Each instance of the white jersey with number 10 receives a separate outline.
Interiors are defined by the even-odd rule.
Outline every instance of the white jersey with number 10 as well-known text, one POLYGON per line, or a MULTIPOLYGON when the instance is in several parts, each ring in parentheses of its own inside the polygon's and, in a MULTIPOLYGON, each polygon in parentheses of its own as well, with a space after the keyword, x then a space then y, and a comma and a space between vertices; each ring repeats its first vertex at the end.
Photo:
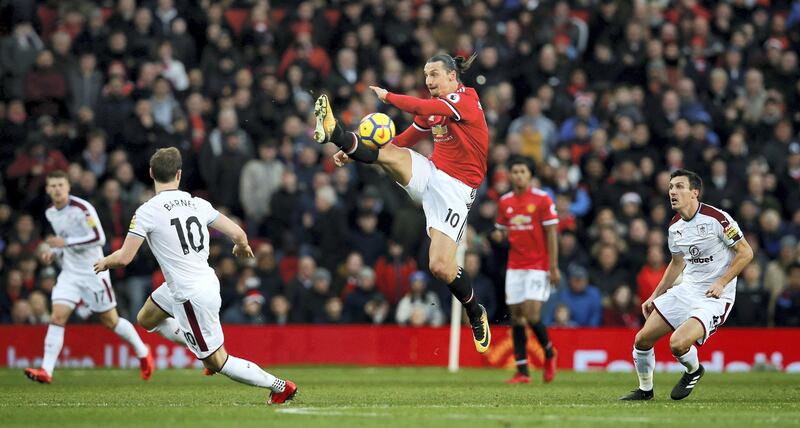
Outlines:
POLYGON ((138 208, 131 222, 129 233, 146 239, 164 274, 167 286, 175 299, 180 301, 187 300, 200 292, 219 292, 219 284, 214 271, 208 264, 209 248, 209 234, 207 226, 217 219, 219 212, 207 201, 180 190, 166 190, 159 193, 138 208))

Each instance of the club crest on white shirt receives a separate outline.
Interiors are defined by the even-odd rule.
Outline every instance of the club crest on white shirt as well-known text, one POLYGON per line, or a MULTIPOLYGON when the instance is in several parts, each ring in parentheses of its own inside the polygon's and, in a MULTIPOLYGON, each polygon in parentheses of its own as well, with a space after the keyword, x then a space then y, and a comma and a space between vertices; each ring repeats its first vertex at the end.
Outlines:
POLYGON ((699 224, 696 226, 697 228, 698 235, 702 237, 707 235, 709 231, 709 226, 706 222, 705 224, 699 224))

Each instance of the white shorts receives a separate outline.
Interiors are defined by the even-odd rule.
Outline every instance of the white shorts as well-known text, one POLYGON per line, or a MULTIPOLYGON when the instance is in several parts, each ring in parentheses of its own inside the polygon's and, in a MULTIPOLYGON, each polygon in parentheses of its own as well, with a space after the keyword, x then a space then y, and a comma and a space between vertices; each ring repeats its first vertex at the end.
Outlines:
MULTIPOLYGON (((673 287, 653 301, 655 310, 670 326, 674 330, 691 318, 695 318, 703 325, 704 335, 696 344, 701 345, 725 322, 733 306, 735 298, 735 285, 731 288, 733 292, 724 294, 718 299, 705 296, 706 289, 686 284, 682 284, 673 287)), ((725 290, 732 286, 728 285, 725 290)))
POLYGON ((548 300, 551 292, 551 287, 549 281, 549 273, 541 270, 525 269, 508 269, 506 275, 505 283, 506 305, 512 305, 519 304, 525 301, 531 300, 544 302, 548 300))
POLYGON ((219 293, 200 293, 188 300, 179 302, 173 298, 166 284, 162 284, 159 288, 152 292, 150 296, 154 303, 177 321, 189 348, 199 359, 204 359, 219 349, 224 344, 224 338, 219 316, 221 304, 221 298, 219 293))
POLYGON ((426 218, 426 231, 430 237, 430 228, 435 229, 445 234, 458 244, 462 238, 466 227, 468 214, 476 195, 476 190, 436 168, 431 160, 410 149, 412 164, 412 176, 408 185, 403 187, 414 201, 421 202, 426 218))
POLYGON ((92 312, 101 313, 115 308, 117 303, 110 279, 108 270, 95 275, 93 272, 85 273, 78 273, 62 271, 59 275, 55 286, 52 291, 51 302, 68 306, 73 309, 82 301, 92 312))

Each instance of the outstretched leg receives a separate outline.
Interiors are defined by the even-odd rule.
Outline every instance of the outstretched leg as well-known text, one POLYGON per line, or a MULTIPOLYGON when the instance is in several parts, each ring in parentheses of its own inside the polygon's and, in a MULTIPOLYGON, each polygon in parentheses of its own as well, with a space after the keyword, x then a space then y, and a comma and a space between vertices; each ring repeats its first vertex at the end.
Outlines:
POLYGON ((292 381, 280 379, 269 373, 261 369, 257 364, 228 354, 223 346, 212 354, 202 360, 204 365, 208 370, 220 373, 238 382, 258 387, 271 389, 269 404, 279 404, 292 399, 297 391, 297 387, 292 381))

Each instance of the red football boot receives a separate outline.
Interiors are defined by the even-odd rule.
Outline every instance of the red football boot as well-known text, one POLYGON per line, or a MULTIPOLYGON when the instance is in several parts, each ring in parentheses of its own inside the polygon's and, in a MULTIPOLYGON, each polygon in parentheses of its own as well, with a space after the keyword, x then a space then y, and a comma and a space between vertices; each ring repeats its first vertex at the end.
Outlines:
POLYGON ((530 376, 517 372, 511 379, 505 381, 506 384, 528 384, 532 381, 531 380, 530 376))
POLYGON ((217 373, 207 368, 204 368, 204 375, 207 376, 212 376, 216 374, 217 373))
POLYGON ((543 379, 545 383, 549 383, 553 381, 556 373, 556 356, 554 352, 554 355, 550 358, 545 359, 543 370, 543 379))
POLYGON ((155 369, 155 365, 154 358, 152 354, 152 350, 148 347, 148 353, 146 357, 139 359, 140 361, 141 378, 146 381, 150 379, 155 369))
POLYGON ((53 378, 43 369, 26 368, 24 371, 25 375, 30 379, 42 383, 47 384, 51 384, 53 378))
POLYGON ((297 386, 291 380, 285 380, 285 386, 284 391, 279 393, 271 392, 268 404, 280 404, 293 399, 297 392, 297 386))

